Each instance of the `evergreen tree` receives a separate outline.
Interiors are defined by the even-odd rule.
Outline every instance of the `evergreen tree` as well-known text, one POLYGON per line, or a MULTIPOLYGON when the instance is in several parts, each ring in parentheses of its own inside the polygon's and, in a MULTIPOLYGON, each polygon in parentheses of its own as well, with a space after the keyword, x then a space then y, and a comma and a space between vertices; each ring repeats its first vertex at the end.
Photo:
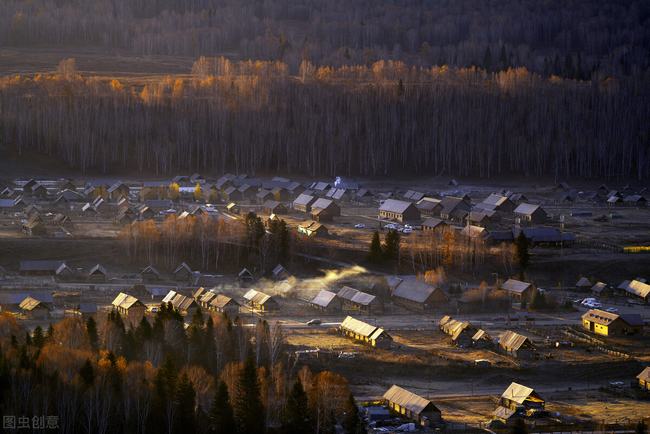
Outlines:
POLYGON ((364 432, 363 424, 360 418, 359 411, 353 396, 350 394, 347 402, 345 415, 342 423, 343 427, 348 434, 359 434, 364 432))
POLYGON ((637 426, 636 424, 635 433, 637 434, 647 434, 647 427, 646 423, 642 420, 638 422, 637 426))
POLYGON ((255 365, 254 357, 249 354, 244 363, 237 385, 237 398, 234 407, 235 418, 237 423, 239 434, 263 434, 265 425, 264 410, 260 396, 260 388, 257 376, 257 371, 255 365))
POLYGON ((80 377, 84 385, 88 387, 92 386, 94 382, 94 370, 90 361, 91 360, 87 359, 79 372, 80 377))
POLYGON ((518 236, 515 243, 516 251, 516 258, 519 265, 520 271, 522 274, 527 268, 529 264, 530 257, 529 250, 529 245, 528 240, 524 234, 522 230, 518 236))
POLYGON ((502 45, 501 50, 499 61, 500 62, 500 66, 502 70, 506 70, 508 68, 509 64, 508 57, 506 51, 505 45, 502 45))
POLYGON ((395 260, 399 258, 400 241, 400 237, 399 233, 395 230, 389 230, 385 237, 383 254, 385 258, 389 260, 395 260))
POLYGON ((373 234, 371 242, 368 256, 368 260, 373 263, 379 263, 382 258, 382 250, 379 233, 377 230, 373 234))
POLYGON ((220 381, 212 403, 209 415, 210 423, 210 430, 211 434, 230 434, 235 432, 236 428, 233 410, 229 401, 229 395, 227 385, 222 381, 220 381))
POLYGON ((492 67, 492 58, 491 53, 489 45, 486 49, 483 60, 483 66, 486 71, 491 71, 492 67))
POLYGON ((44 346, 45 339, 42 328, 38 326, 34 329, 33 336, 33 344, 38 348, 42 348, 43 344, 44 346))
POLYGON ((186 374, 184 374, 180 379, 177 387, 175 403, 177 408, 175 412, 176 416, 174 421, 176 428, 175 432, 180 433, 190 433, 195 432, 196 420, 196 416, 195 412, 196 408, 196 404, 195 400, 196 396, 193 386, 186 374))
POLYGON ((531 303, 531 307, 536 310, 543 310, 547 307, 547 303, 546 298, 544 293, 539 291, 540 290, 535 290, 531 303))
POLYGON ((289 393, 284 411, 282 415, 282 432, 285 434, 296 434, 309 433, 313 430, 308 403, 308 399, 300 380, 296 380, 290 393, 289 393))
POLYGON ((511 430, 511 434, 526 434, 528 433, 528 429, 523 419, 519 418, 515 421, 515 422, 511 430))

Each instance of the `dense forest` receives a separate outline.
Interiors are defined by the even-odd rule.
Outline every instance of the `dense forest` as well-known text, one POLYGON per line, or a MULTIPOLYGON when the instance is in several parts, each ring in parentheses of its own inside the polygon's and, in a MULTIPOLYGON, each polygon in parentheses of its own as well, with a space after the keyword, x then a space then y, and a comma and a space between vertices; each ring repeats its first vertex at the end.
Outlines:
POLYGON ((286 62, 294 73, 303 59, 319 65, 370 64, 379 60, 400 60, 420 66, 449 65, 458 67, 479 66, 488 70, 522 67, 547 76, 553 74, 571 78, 601 78, 611 75, 631 75, 647 70, 650 64, 650 4, 645 0, 516 0, 395 0, 378 2, 369 0, 88 0, 5 0, 0 3, 0 46, 41 46, 46 45, 98 47, 109 50, 120 50, 135 54, 163 54, 195 57, 225 55, 238 59, 280 60, 286 62))
POLYGON ((206 316, 199 311, 188 319, 190 326, 185 330, 182 315, 170 306, 163 305, 155 317, 130 325, 115 311, 102 314, 97 319, 65 318, 44 330, 39 326, 30 334, 10 314, 0 313, 0 409, 5 417, 3 426, 9 432, 19 432, 21 427, 56 429, 51 432, 104 434, 121 433, 282 434, 333 434, 336 424, 342 425, 347 433, 358 434, 361 423, 347 381, 340 375, 327 371, 313 372, 306 366, 301 366, 286 348, 282 328, 260 321, 252 327, 245 327, 237 318, 233 320, 222 315, 206 316))
POLYGON ((6 147, 28 158, 31 152, 45 153, 79 169, 109 171, 115 168, 132 168, 166 175, 181 170, 254 172, 264 170, 290 173, 378 175, 407 173, 423 175, 445 174, 487 177, 516 174, 570 177, 630 177, 645 180, 650 174, 650 81, 647 75, 584 81, 551 76, 547 78, 522 68, 493 72, 475 68, 419 67, 391 61, 378 61, 369 66, 362 65, 334 67, 302 62, 297 75, 291 75, 286 63, 255 61, 232 62, 224 58, 199 58, 189 75, 149 79, 145 82, 108 80, 77 75, 72 60, 62 61, 56 74, 0 78, 0 136, 6 147))

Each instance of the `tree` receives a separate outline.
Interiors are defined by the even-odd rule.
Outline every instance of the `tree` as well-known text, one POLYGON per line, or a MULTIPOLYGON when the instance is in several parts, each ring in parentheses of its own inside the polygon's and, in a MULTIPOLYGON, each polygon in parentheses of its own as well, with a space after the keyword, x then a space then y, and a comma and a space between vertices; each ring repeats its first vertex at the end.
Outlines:
POLYGON ((382 248, 380 240, 379 231, 374 231, 372 238, 368 255, 368 260, 373 263, 379 263, 382 258, 382 248))
POLYGON ((220 381, 211 406, 209 415, 210 423, 210 430, 211 434, 230 434, 236 432, 236 428, 233 410, 230 404, 227 385, 222 381, 220 381))
POLYGON ((399 258, 400 242, 400 234, 395 230, 389 230, 385 237, 384 243, 383 254, 386 259, 391 260, 396 260, 399 258))
POLYGON ((363 424, 360 418, 359 411, 353 396, 350 394, 347 402, 345 416, 342 424, 344 428, 348 434, 359 434, 364 432, 363 424))
POLYGON ((81 379, 83 383, 86 387, 91 387, 94 382, 94 370, 90 360, 87 358, 79 373, 81 379))
POLYGON ((528 433, 528 429, 523 419, 519 418, 518 417, 515 421, 511 431, 512 434, 526 434, 528 433))
POLYGON ((200 183, 196 183, 194 190, 193 195, 195 201, 199 201, 203 198, 203 194, 202 189, 200 183))
POLYGON ((45 338, 41 326, 37 326, 34 330, 33 335, 33 344, 38 348, 42 348, 45 342, 45 338))
POLYGON ((529 264, 530 257, 529 250, 529 243, 522 230, 518 236, 516 240, 516 256, 519 266, 522 276, 529 264))
POLYGON ((174 422, 176 427, 176 432, 195 432, 196 418, 196 394, 192 384, 189 380, 187 374, 183 374, 180 379, 177 387, 175 400, 177 408, 176 413, 176 417, 174 422))
POLYGON ((308 404, 308 399, 301 382, 297 378, 287 399, 287 402, 281 418, 282 424, 282 432, 285 434, 301 434, 313 431, 312 422, 310 416, 310 412, 308 404))
POLYGON ((236 401, 234 407, 235 418, 238 428, 239 434, 262 434, 265 428, 264 423, 265 419, 264 414, 264 410, 260 395, 260 386, 258 381, 257 372, 253 355, 249 354, 245 361, 240 373, 237 385, 236 401))
POLYGON ((537 289, 537 290, 534 291, 533 296, 531 303, 531 308, 535 310, 543 310, 547 308, 548 304, 544 293, 537 289))
POLYGON ((91 348, 93 351, 97 351, 98 347, 99 340, 96 322, 91 315, 86 322, 86 331, 91 348))
POLYGON ((636 434, 647 434, 647 426, 644 420, 640 420, 636 426, 635 431, 636 434))

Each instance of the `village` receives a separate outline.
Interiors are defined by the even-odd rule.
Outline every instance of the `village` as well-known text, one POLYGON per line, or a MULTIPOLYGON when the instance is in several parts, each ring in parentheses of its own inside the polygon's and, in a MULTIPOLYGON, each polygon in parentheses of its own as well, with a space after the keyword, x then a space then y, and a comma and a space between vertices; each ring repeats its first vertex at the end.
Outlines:
POLYGON ((0 309, 32 331, 66 317, 104 319, 114 311, 131 327, 168 307, 182 316, 187 327, 198 311, 253 327, 261 320, 283 327, 291 366, 307 365, 348 375, 368 432, 449 431, 506 432, 523 423, 530 432, 633 432, 638 422, 650 423, 650 221, 647 187, 626 185, 527 184, 519 189, 447 178, 409 183, 337 178, 331 181, 236 175, 205 176, 198 174, 155 180, 115 179, 0 179, 0 309))

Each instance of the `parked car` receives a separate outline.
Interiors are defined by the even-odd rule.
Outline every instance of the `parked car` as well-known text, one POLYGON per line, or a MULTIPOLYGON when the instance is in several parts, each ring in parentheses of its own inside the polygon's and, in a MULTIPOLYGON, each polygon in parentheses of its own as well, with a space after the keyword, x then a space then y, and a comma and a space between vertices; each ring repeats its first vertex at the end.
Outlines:
POLYGON ((321 324, 321 320, 319 319, 313 319, 306 322, 306 325, 311 326, 319 325, 321 324))
POLYGON ((605 309, 606 312, 613 313, 618 313, 618 309, 614 307, 609 307, 605 309))
POLYGON ((362 229, 366 227, 365 224, 361 223, 357 223, 359 224, 355 224, 354 227, 358 229, 362 229))

